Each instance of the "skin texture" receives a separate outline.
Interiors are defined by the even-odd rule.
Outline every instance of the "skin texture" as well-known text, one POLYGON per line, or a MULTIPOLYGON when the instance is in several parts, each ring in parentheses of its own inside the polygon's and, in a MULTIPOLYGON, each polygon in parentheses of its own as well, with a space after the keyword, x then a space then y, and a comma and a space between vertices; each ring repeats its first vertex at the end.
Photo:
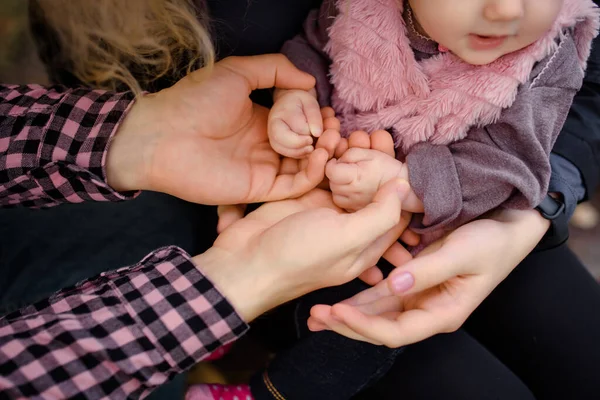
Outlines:
POLYGON ((420 341, 437 334, 455 331, 492 291, 533 249, 548 229, 550 223, 534 210, 501 210, 486 218, 469 223, 452 232, 448 236, 429 246, 414 259, 395 269, 386 280, 346 301, 333 306, 319 305, 312 308, 308 326, 312 331, 331 330, 354 339, 391 347, 399 347, 420 341))
POLYGON ((536 41, 551 27, 561 9, 564 0, 408 0, 412 10, 415 27, 421 34, 430 38, 452 52, 466 62, 475 65, 482 65, 490 63, 507 54, 524 48, 536 41), (480 49, 473 45, 473 39, 471 35, 496 36, 507 36, 497 47, 487 49, 480 49))
MULTIPOLYGON (((137 100, 117 132, 108 152, 106 166, 108 183, 117 190, 156 190, 203 204, 230 204, 271 201, 229 227, 220 235, 211 249, 193 258, 197 266, 226 297, 247 322, 273 307, 313 290, 346 282, 373 268, 383 254, 395 265, 401 265, 412 257, 396 242, 410 221, 402 216, 401 203, 409 191, 407 182, 395 180, 382 187, 368 207, 350 215, 334 205, 330 193, 313 188, 323 180, 325 165, 339 143, 339 135, 323 135, 308 160, 283 159, 270 148, 266 131, 268 111, 253 104, 248 96, 255 88, 288 87, 308 90, 315 84, 312 77, 299 71, 282 55, 224 59, 210 69, 200 70, 186 77, 170 88, 137 100), (280 201, 275 200, 290 197, 300 198, 280 201), (312 250, 307 258, 306 247, 312 250)), ((326 125, 337 123, 331 111, 324 110, 326 125)))
POLYGON ((411 258, 410 254, 396 241, 410 221, 402 218, 401 202, 408 192, 408 184, 403 181, 391 181, 377 193, 372 203, 358 212, 349 214, 334 205, 330 192, 316 189, 297 199, 267 203, 226 229, 207 252, 194 258, 195 262, 232 304, 245 321, 250 321, 272 308, 316 289, 343 284, 357 277, 372 267, 383 254, 393 265, 400 266, 411 258))
POLYGON ((187 76, 170 88, 137 99, 115 136, 108 151, 106 169, 108 183, 117 190, 150 190, 164 192, 189 201, 205 204, 236 204, 278 200, 302 195, 318 185, 324 179, 324 168, 328 158, 328 150, 316 148, 307 159, 299 160, 280 157, 270 146, 267 135, 268 110, 253 103, 249 98, 250 91, 259 88, 290 87, 308 90, 314 86, 314 78, 296 69, 283 55, 266 55, 257 57, 228 58, 216 64, 212 69, 203 68, 187 76))

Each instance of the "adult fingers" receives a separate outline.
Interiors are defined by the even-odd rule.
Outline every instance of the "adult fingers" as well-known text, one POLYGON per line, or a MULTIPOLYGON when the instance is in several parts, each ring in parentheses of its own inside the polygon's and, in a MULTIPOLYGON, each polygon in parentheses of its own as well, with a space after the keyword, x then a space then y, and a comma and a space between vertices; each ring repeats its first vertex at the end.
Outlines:
POLYGON ((370 135, 371 148, 385 153, 391 156, 391 157, 395 157, 395 150, 394 141, 392 137, 389 132, 383 130, 379 130, 374 132, 370 135))
POLYGON ((344 138, 342 138, 339 143, 335 151, 335 153, 334 157, 339 159, 348 149, 349 148, 348 139, 344 138))
POLYGON ((413 258, 411 254, 406 250, 407 249, 398 242, 394 242, 386 251, 383 255, 383 259, 384 258, 395 267, 400 267, 413 258))
POLYGON ((353 306, 359 306, 380 300, 380 299, 392 296, 395 296, 393 292, 390 289, 387 283, 383 281, 370 288, 364 290, 358 293, 352 297, 345 300, 341 302, 341 303, 353 306))
POLYGON ((400 238, 400 240, 404 243, 409 246, 417 246, 420 242, 421 236, 413 231, 409 229, 406 229, 402 234, 400 238))
POLYGON ((339 132, 331 129, 327 129, 319 138, 316 144, 315 148, 323 148, 328 151, 329 158, 333 158, 336 149, 341 139, 339 132))
POLYGON ((310 316, 307 322, 308 327, 311 331, 330 330, 354 340, 369 342, 376 345, 380 345, 381 343, 374 342, 350 329, 347 325, 333 317, 331 312, 332 306, 318 305, 311 307, 310 316))
POLYGON ((374 266, 361 273, 358 278, 369 285, 375 285, 383 280, 383 274, 380 269, 376 266, 374 266))
POLYGON ((356 131, 350 134, 349 141, 349 148, 356 148, 369 149, 371 146, 371 142, 368 133, 364 131, 356 131))
POLYGON ((240 205, 222 205, 217 207, 218 218, 217 233, 221 233, 230 226, 234 223, 243 218, 246 208, 246 204, 240 205))
POLYGON ((309 74, 301 71, 294 66, 286 57, 280 54, 268 54, 266 55, 244 57, 229 57, 217 63, 217 67, 222 67, 230 70, 243 77, 247 83, 248 87, 248 96, 253 90, 260 89, 266 89, 274 87, 285 89, 296 89, 309 90, 313 88, 315 84, 315 78, 309 74))
POLYGON ((323 125, 325 130, 330 129, 331 129, 335 130, 339 132, 341 127, 341 124, 338 118, 334 117, 328 117, 323 119, 323 125))
POLYGON ((295 174, 281 174, 277 176, 270 191, 266 194, 264 198, 254 198, 253 201, 272 201, 290 198, 297 197, 309 191, 314 188, 323 180, 324 176, 325 165, 328 160, 328 155, 326 149, 316 149, 310 155, 306 167, 295 174))
MULTIPOLYGON (((385 184, 375 195, 372 202, 365 207, 352 214, 346 214, 339 216, 346 219, 346 227, 345 231, 347 236, 344 241, 347 245, 362 246, 372 244, 375 239, 381 237, 399 224, 401 220, 401 205, 409 190, 409 186, 406 181, 392 180, 385 184), (356 232, 362 233, 356 236, 356 232)), ((382 254, 386 250, 382 249, 382 254)))
POLYGON ((406 263, 400 268, 395 269, 386 279, 392 292, 398 294, 407 294, 420 292, 439 285, 453 278, 466 272, 474 272, 465 270, 471 263, 472 253, 465 251, 448 251, 442 245, 442 241, 438 241, 425 250, 428 254, 418 257, 406 263))
POLYGON ((321 110, 322 115, 323 119, 332 118, 330 117, 335 117, 335 112, 333 108, 331 107, 323 107, 321 110))
POLYGON ((376 239, 370 246, 365 249, 358 260, 359 261, 367 264, 376 262, 382 255, 389 252, 391 247, 395 249, 397 259, 395 261, 401 264, 408 262, 412 257, 409 251, 397 242, 398 238, 406 228, 410 220, 408 220, 401 218, 400 222, 383 235, 376 239))
POLYGON ((343 304, 338 304, 332 307, 332 315, 357 334, 366 338, 371 342, 381 343, 389 347, 394 348, 418 342, 439 333, 456 330, 458 326, 448 323, 452 318, 452 314, 443 314, 430 312, 426 310, 415 309, 402 312, 394 319, 384 316, 366 314, 351 306, 343 304))

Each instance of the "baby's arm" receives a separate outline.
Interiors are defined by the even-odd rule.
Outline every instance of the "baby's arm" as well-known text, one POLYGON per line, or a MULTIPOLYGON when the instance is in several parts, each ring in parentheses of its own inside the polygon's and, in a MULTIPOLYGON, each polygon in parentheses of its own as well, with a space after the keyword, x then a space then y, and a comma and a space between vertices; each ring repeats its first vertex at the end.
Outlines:
POLYGON ((422 143, 413 147, 407 157, 411 187, 423 201, 425 209, 422 233, 442 228, 453 229, 498 207, 524 209, 536 207, 546 195, 550 176, 549 154, 567 116, 573 97, 579 88, 583 77, 573 40, 568 35, 563 41, 556 55, 543 61, 536 67, 531 80, 522 86, 513 105, 504 111, 496 123, 484 127, 471 129, 466 138, 446 146, 422 143))

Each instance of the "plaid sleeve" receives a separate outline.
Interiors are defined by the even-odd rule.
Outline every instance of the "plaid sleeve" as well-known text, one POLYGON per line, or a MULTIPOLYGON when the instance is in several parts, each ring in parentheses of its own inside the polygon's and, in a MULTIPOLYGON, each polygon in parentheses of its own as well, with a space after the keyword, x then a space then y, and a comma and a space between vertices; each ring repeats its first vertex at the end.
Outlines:
POLYGON ((248 328, 228 302, 199 270, 185 252, 175 246, 154 251, 137 265, 105 273, 56 294, 51 298, 6 316, 0 320, 0 398, 22 399, 37 398, 60 398, 119 399, 144 397, 155 388, 209 355, 213 351, 244 334, 248 328))
POLYGON ((118 193, 106 184, 105 164, 107 151, 110 141, 134 100, 132 93, 116 93, 82 88, 70 89, 58 86, 47 88, 36 85, 0 85, 0 206, 21 205, 34 208, 54 206, 64 202, 101 201, 117 201, 133 197, 135 193, 118 193))

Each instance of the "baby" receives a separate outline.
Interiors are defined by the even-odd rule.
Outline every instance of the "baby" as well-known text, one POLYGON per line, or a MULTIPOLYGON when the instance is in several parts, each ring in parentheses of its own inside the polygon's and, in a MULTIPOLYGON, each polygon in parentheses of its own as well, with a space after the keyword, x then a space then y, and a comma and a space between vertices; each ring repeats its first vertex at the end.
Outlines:
MULTIPOLYGON (((285 157, 304 158, 313 150, 313 140, 324 132, 320 107, 332 106, 341 123, 341 134, 349 138, 336 152, 336 157, 327 164, 326 173, 335 204, 351 212, 369 204, 380 186, 393 178, 407 179, 413 192, 403 204, 403 209, 417 214, 412 228, 423 235, 421 246, 497 207, 532 208, 538 205, 546 194, 550 175, 549 155, 575 95, 581 85, 591 44, 599 29, 598 10, 590 0, 325 0, 320 9, 312 12, 304 26, 304 33, 286 43, 282 50, 297 67, 317 77, 316 91, 277 90, 269 117, 269 138, 273 149, 285 157)), ((312 294, 299 301, 294 318, 301 341, 276 357, 266 371, 256 376, 250 384, 252 398, 263 399, 348 399, 385 374, 401 349, 388 349, 354 341, 326 332, 310 335, 305 327, 311 304, 336 303, 363 287, 354 281, 353 285, 312 294)))
POLYGON ((391 159, 389 149, 352 148, 328 164, 326 173, 336 205, 351 211, 364 207, 383 183, 395 177, 407 179, 424 209, 414 200, 403 206, 407 211, 424 212, 417 230, 429 237, 428 242, 496 207, 533 208, 543 199, 549 180, 549 153, 566 117, 573 96, 580 86, 592 39, 596 33, 598 22, 593 2, 588 0, 413 0, 403 3, 397 0, 353 0, 340 2, 326 1, 307 21, 304 34, 287 43, 282 50, 298 67, 317 76, 317 91, 277 91, 270 116, 269 135, 273 149, 288 157, 305 157, 310 150, 311 137, 319 134, 319 119, 311 110, 331 104, 342 122, 342 134, 346 136, 356 130, 371 132, 384 128, 392 134, 397 148, 396 160, 391 159))

